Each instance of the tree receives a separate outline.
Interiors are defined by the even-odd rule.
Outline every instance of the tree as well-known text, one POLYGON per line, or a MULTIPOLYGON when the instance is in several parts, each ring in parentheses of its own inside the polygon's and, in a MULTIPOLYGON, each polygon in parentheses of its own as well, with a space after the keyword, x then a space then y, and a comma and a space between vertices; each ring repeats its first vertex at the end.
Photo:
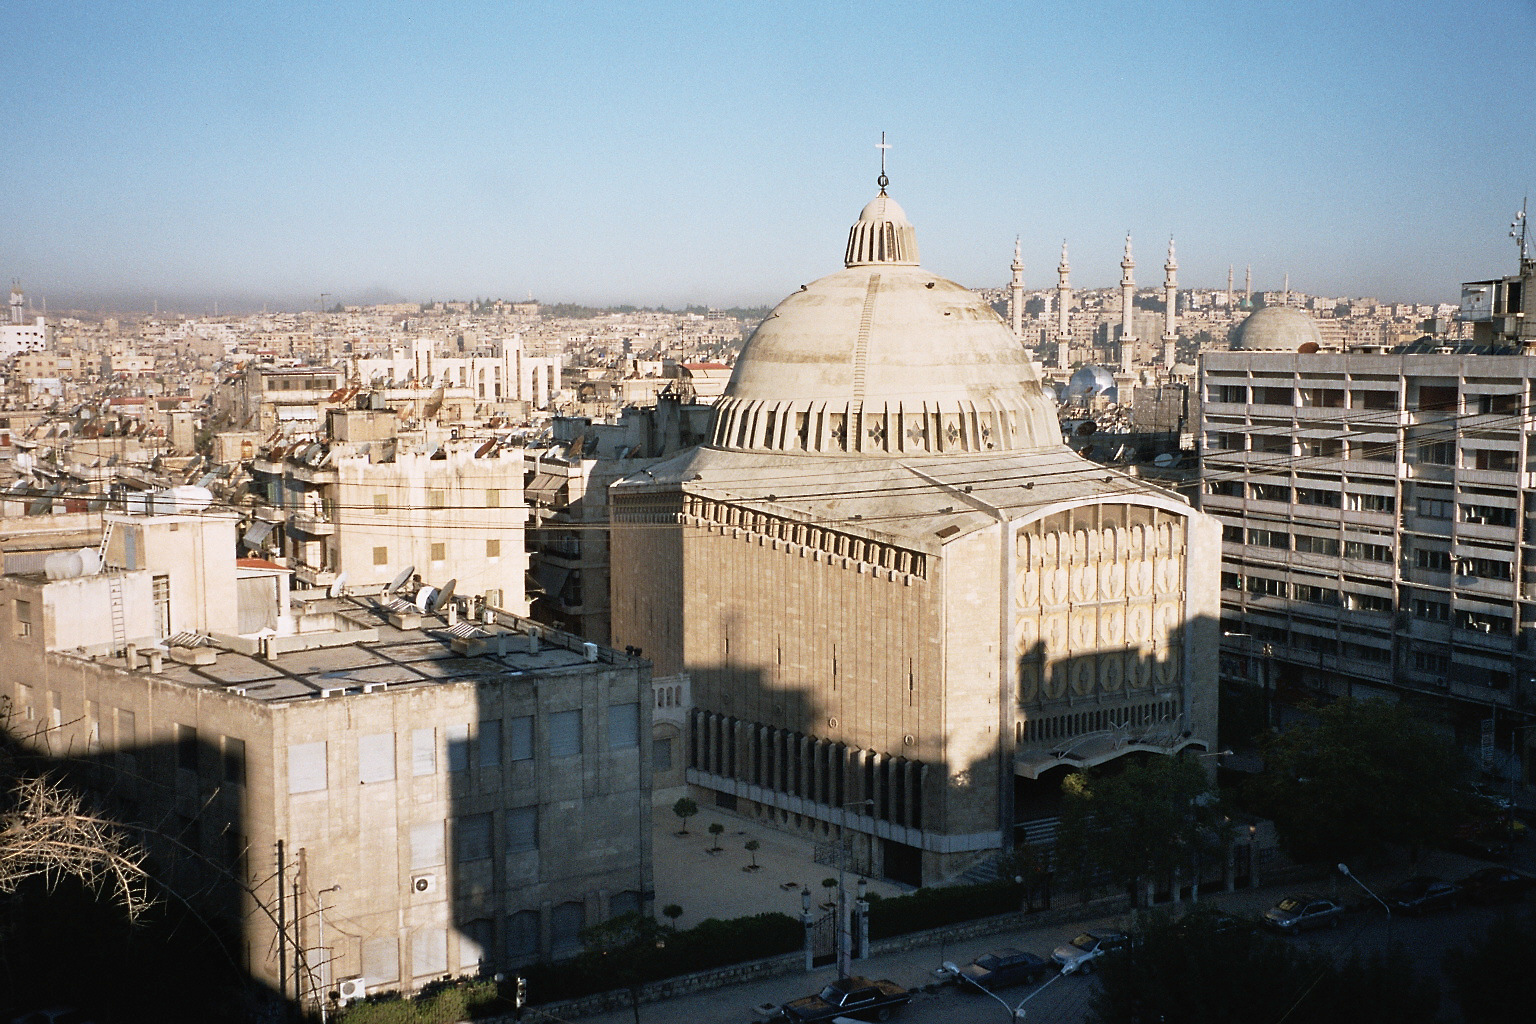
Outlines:
POLYGON ((708 827, 708 831, 713 838, 713 845, 708 852, 720 852, 722 849, 719 838, 725 830, 723 824, 716 822, 712 822, 708 827))
POLYGON ((671 926, 675 929, 677 921, 683 913, 683 908, 677 904, 669 904, 662 908, 663 915, 671 922, 671 926))
POLYGON ((699 806, 692 798, 682 797, 675 802, 672 809, 674 814, 680 819, 682 826, 677 835, 688 835, 687 819, 699 813, 699 806))
POLYGON ((1194 758, 1158 757, 1126 764, 1116 774, 1073 773, 1064 780, 1058 854, 1062 868, 1083 883, 1104 872, 1118 884, 1141 889, 1142 883, 1164 878, 1176 869, 1191 868, 1202 854, 1213 853, 1223 840, 1221 816, 1204 767, 1194 758))
POLYGON ((1403 1024, 1430 1024, 1435 1018, 1439 995, 1432 981, 1416 975, 1413 965, 1400 955, 1338 962, 1200 907, 1179 920, 1157 914, 1141 934, 1139 943, 1132 951, 1102 960, 1101 987, 1092 1004, 1092 1019, 1100 1024, 1124 1024, 1162 1020, 1193 1024, 1272 1024, 1281 1019, 1319 1024, 1341 1024, 1380 1020, 1403 1024))
POLYGON ((1455 747, 1417 718, 1411 708, 1382 701, 1343 700, 1308 708, 1312 719, 1266 739, 1262 748, 1266 768, 1249 789, 1256 811, 1273 819, 1283 845, 1297 861, 1334 863, 1362 857, 1377 858, 1392 844, 1414 849, 1443 838, 1463 816, 1468 805, 1461 787, 1467 768, 1455 747))
POLYGON ((745 850, 751 855, 751 864, 742 870, 754 871, 758 870, 759 866, 756 861, 755 856, 757 850, 760 849, 760 842, 754 838, 746 841, 744 845, 745 850))
POLYGON ((1530 995, 1531 964, 1536 964, 1536 917, 1521 921, 1512 915, 1503 915, 1492 923, 1485 938, 1466 949, 1454 948, 1447 954, 1444 968, 1465 1020, 1488 1024, 1508 1024, 1529 1019, 1531 1010, 1530 995))

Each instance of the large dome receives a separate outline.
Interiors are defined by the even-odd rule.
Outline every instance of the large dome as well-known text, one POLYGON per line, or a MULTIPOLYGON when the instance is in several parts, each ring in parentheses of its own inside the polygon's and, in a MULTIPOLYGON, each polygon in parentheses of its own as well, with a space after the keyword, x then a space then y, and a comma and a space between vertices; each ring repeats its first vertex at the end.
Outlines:
POLYGON ((898 205, 882 193, 864 209, 850 231, 844 269, 805 286, 781 302, 746 343, 718 408, 713 445, 733 450, 862 454, 952 454, 1040 448, 1061 444, 1053 404, 1044 394, 1027 352, 991 307, 966 288, 918 267, 915 232, 898 205))
POLYGON ((1306 343, 1321 348, 1322 337, 1313 319, 1301 310, 1285 306, 1269 306, 1251 313, 1232 333, 1229 340, 1231 350, 1298 352, 1306 343))

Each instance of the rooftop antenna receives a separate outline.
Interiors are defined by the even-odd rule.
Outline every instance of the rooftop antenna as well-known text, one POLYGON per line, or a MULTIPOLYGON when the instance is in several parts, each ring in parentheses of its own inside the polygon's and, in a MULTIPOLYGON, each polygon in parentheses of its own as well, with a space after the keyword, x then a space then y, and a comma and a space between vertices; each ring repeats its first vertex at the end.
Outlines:
POLYGON ((1519 253, 1519 259, 1523 262, 1528 258, 1527 241, 1527 212, 1528 196, 1522 199, 1522 208, 1517 213, 1511 225, 1509 236, 1516 240, 1519 253))
POLYGON ((886 172, 886 151, 891 147, 886 142, 886 133, 882 131, 881 136, 881 141, 876 146, 880 150, 881 166, 881 172, 876 181, 883 195, 889 182, 886 172))

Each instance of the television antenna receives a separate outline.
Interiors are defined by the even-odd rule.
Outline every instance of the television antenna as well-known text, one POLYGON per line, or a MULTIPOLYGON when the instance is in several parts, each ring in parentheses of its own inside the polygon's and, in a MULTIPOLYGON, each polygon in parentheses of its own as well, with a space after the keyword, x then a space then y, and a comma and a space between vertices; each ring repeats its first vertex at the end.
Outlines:
POLYGON ((1509 237, 1516 240, 1519 253, 1519 258, 1523 263, 1527 258, 1527 228, 1528 224, 1527 213, 1528 196, 1522 200, 1522 208, 1517 213, 1510 227, 1509 237))

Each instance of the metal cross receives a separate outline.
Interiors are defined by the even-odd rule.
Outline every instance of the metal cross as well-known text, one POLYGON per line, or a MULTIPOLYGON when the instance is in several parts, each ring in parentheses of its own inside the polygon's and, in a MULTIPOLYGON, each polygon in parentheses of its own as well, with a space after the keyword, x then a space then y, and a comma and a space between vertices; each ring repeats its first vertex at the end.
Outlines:
POLYGON ((888 178, 886 174, 886 152, 891 146, 885 142, 886 133, 882 131, 881 138, 881 142, 876 145, 880 151, 881 163, 881 172, 879 177, 876 182, 882 190, 888 185, 888 178))

